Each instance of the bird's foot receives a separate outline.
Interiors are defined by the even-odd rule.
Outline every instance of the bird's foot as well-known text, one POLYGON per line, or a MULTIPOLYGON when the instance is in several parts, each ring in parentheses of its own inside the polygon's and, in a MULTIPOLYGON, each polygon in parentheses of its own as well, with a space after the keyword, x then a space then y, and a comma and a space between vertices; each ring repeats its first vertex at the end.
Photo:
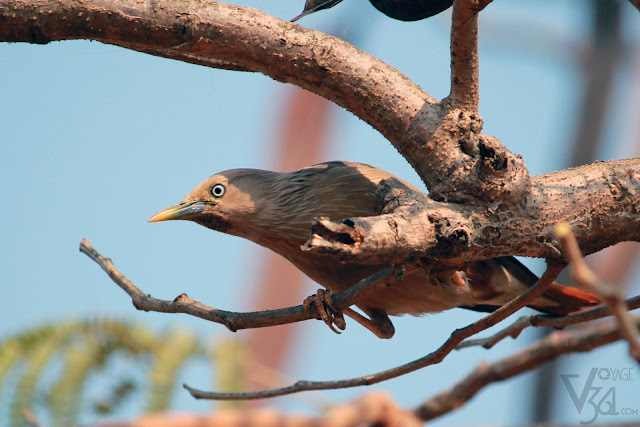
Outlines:
POLYGON ((314 304, 318 313, 320 319, 324 321, 329 327, 333 331, 338 334, 347 327, 342 311, 336 309, 331 298, 334 293, 329 289, 318 289, 316 294, 309 296, 302 302, 306 313, 308 313, 312 304, 314 304))

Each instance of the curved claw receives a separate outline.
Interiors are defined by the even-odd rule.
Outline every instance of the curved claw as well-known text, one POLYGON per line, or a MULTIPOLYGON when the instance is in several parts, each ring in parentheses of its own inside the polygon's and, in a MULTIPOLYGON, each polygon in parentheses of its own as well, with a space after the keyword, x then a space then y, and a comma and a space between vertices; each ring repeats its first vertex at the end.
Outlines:
POLYGON ((306 298, 303 302, 304 310, 308 313, 312 303, 315 304, 320 319, 334 332, 340 335, 342 330, 345 330, 346 326, 347 325, 342 312, 336 309, 332 301, 331 297, 334 293, 329 289, 318 289, 316 294, 306 298), (337 330, 334 325, 338 328, 337 330))
POLYGON ((345 330, 346 328, 346 322, 344 318, 344 316, 342 312, 334 312, 333 317, 332 315, 333 323, 337 328, 341 330, 345 330))

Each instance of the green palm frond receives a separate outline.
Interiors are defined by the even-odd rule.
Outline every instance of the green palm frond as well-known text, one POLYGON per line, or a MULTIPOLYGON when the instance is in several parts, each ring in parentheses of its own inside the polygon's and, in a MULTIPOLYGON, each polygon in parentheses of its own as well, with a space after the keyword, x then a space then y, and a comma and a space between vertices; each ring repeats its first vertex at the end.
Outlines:
POLYGON ((77 417, 82 399, 81 393, 88 375, 102 357, 105 349, 99 341, 89 338, 84 341, 80 342, 61 350, 64 366, 57 381, 50 390, 48 404, 52 418, 59 427, 73 425, 77 417))
POLYGON ((36 399, 36 388, 39 380, 44 369, 61 345, 68 329, 68 326, 56 330, 49 328, 40 335, 38 340, 32 340, 33 335, 27 337, 23 340, 21 359, 19 366, 21 373, 21 377, 17 384, 10 411, 10 420, 13 426, 26 426, 27 424, 24 414, 25 409, 30 408, 36 399))
POLYGON ((153 360, 151 367, 149 371, 150 375, 149 400, 147 406, 147 412, 155 412, 165 410, 169 407, 170 398, 176 384, 178 371, 186 362, 190 358, 202 353, 199 345, 196 339, 193 335, 181 330, 171 330, 158 339, 155 347, 152 352, 153 360))
MULTIPOLYGON (((209 361, 196 335, 184 330, 171 330, 165 333, 156 333, 147 328, 124 321, 109 319, 94 319, 83 321, 68 321, 52 323, 0 340, 0 408, 9 408, 8 412, 0 409, 0 425, 23 426, 28 425, 24 414, 25 408, 47 418, 42 420, 44 425, 65 426, 77 424, 81 414, 102 414, 115 412, 125 400, 137 402, 146 411, 168 410, 181 368, 193 360, 209 361), (101 384, 96 398, 94 383, 101 384), (140 386, 146 376, 148 384, 140 386)), ((237 358, 237 352, 214 358, 226 375, 239 379, 241 375, 224 357, 237 358)))
MULTIPOLYGON (((248 358, 248 348, 246 343, 240 340, 220 339, 212 350, 211 355, 213 362, 216 367, 215 371, 216 375, 216 389, 228 392, 240 392, 247 389, 247 383, 246 379, 248 358)), ((217 407, 221 409, 228 408, 237 408, 246 406, 247 402, 238 400, 239 401, 223 401, 217 402, 217 407)))

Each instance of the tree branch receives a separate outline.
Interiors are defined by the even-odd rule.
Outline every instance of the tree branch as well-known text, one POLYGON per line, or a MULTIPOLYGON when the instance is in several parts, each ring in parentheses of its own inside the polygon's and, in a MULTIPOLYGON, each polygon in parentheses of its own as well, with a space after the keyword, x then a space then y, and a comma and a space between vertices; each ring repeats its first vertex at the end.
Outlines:
POLYGON ((534 177, 530 188, 519 203, 513 206, 498 202, 488 205, 443 203, 434 201, 424 194, 406 190, 389 179, 380 183, 377 192, 382 207, 380 216, 353 218, 335 223, 322 218, 313 224, 311 237, 305 246, 306 250, 336 256, 345 261, 374 264, 393 262, 411 256, 427 256, 443 268, 460 268, 471 261, 509 255, 561 259, 560 243, 555 234, 555 226, 560 222, 570 222, 584 252, 589 254, 624 240, 640 240, 640 158, 619 161, 601 162, 572 169, 534 177), (339 236, 348 234, 354 242, 348 244, 339 236))
POLYGON ((544 292, 557 276, 563 267, 558 264, 550 264, 544 274, 535 285, 516 298, 485 317, 463 328, 455 330, 446 342, 435 351, 423 357, 408 363, 383 371, 365 376, 335 381, 311 381, 301 380, 290 386, 276 389, 255 392, 235 393, 229 393, 209 392, 196 389, 185 384, 184 386, 196 399, 229 400, 254 400, 286 395, 304 391, 350 388, 354 387, 374 384, 404 375, 434 364, 440 363, 447 355, 453 351, 460 342, 467 338, 493 326, 528 304, 544 292))
MULTIPOLYGON (((139 310, 169 313, 183 313, 224 325, 230 330, 234 332, 241 329, 265 327, 297 322, 318 317, 316 308, 313 304, 307 313, 302 305, 281 309, 242 313, 226 311, 213 308, 194 300, 183 293, 171 301, 154 298, 144 293, 137 287, 113 265, 111 259, 103 257, 85 237, 80 244, 80 251, 96 262, 109 276, 113 281, 131 297, 134 307, 139 310)), ((406 272, 407 267, 401 265, 388 267, 373 275, 360 281, 355 285, 343 291, 332 296, 333 305, 339 310, 346 308, 358 300, 374 292, 382 287, 391 285, 406 272)), ((411 263, 407 269, 418 268, 416 263, 411 263)))
POLYGON ((260 72, 280 82, 292 83, 326 98, 352 112, 383 134, 413 166, 434 195, 446 195, 448 200, 469 197, 488 199, 499 191, 516 201, 528 177, 522 160, 508 151, 496 140, 479 134, 481 122, 477 115, 445 110, 437 101, 396 69, 342 40, 265 14, 256 9, 203 0, 164 0, 123 3, 117 0, 93 0, 89 3, 70 0, 0 0, 0 41, 14 42, 47 43, 54 40, 90 39, 215 67, 237 68, 260 72), (491 175, 491 180, 485 179, 483 171, 487 151, 480 146, 487 145, 507 166, 491 175))
MULTIPOLYGON (((543 327, 547 326, 559 329, 572 325, 605 317, 611 315, 610 309, 604 305, 592 308, 560 317, 540 314, 536 314, 528 316, 523 316, 504 329, 488 337, 464 341, 457 346, 458 349, 475 346, 481 346, 486 349, 489 349, 499 342, 508 337, 516 339, 525 328, 532 327, 543 327)), ((640 307, 640 296, 627 299, 626 304, 628 310, 634 310, 640 307)))
POLYGON ((0 30, 0 41, 39 43, 70 39, 90 39, 141 51, 169 52, 174 49, 186 55, 229 63, 265 74, 280 82, 291 83, 318 94, 342 106, 367 122, 396 144, 401 142, 413 116, 421 109, 434 118, 441 116, 439 103, 396 69, 340 39, 274 17, 252 8, 205 0, 168 0, 153 2, 144 1, 123 3, 118 0, 93 0, 89 2, 66 0, 33 1, 23 0, 0 0, 0 14, 3 24, 0 30))
MULTIPOLYGON (((489 384, 507 379, 540 366, 562 354, 577 352, 585 352, 621 339, 621 330, 618 323, 613 319, 604 323, 585 329, 576 329, 570 332, 556 332, 516 353, 502 360, 489 364, 481 364, 469 375, 449 389, 437 395, 425 402, 415 409, 415 413, 423 420, 430 420, 458 408, 469 400, 479 391, 489 384)), ((640 324, 640 316, 633 316, 634 326, 640 324)))
POLYGON ((477 114, 479 101, 479 68, 478 45, 478 11, 474 8, 476 1, 472 0, 456 0, 453 5, 451 37, 451 90, 447 100, 453 108, 465 110, 477 114))

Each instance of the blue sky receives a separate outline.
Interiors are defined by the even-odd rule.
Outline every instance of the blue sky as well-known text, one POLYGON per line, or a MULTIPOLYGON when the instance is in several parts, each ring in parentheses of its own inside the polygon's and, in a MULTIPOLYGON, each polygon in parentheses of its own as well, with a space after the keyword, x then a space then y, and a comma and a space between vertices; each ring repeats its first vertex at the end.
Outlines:
MULTIPOLYGON (((46 45, 0 44, 0 88, 5 102, 0 103, 0 189, 5 205, 0 214, 0 284, 5 299, 0 314, 0 338, 25 328, 61 319, 105 315, 127 319, 161 329, 170 326, 189 328, 208 338, 232 335, 223 327, 185 316, 135 312, 128 298, 95 264, 76 250, 84 236, 146 292, 167 300, 185 291, 202 302, 229 310, 248 309, 242 298, 250 290, 256 274, 243 260, 259 257, 260 249, 248 242, 185 223, 146 224, 151 214, 179 200, 204 178, 220 170, 241 167, 270 168, 275 161, 272 144, 287 87, 261 75, 215 70, 150 56, 95 42, 73 41, 46 45)), ((567 1, 513 2, 497 0, 481 14, 481 114, 485 122, 484 132, 498 137, 511 150, 522 155, 533 175, 563 168, 574 122, 580 80, 574 56, 589 29, 586 2, 567 1)), ((353 324, 343 336, 336 336, 318 322, 306 322, 300 346, 285 373, 292 378, 322 380, 364 375, 415 359, 435 349, 452 331, 478 318, 477 314, 457 310, 418 318, 395 318, 397 334, 391 341, 380 340, 353 324), (339 348, 340 363, 326 364, 339 348)), ((383 17, 365 0, 349 0, 331 9, 303 19, 300 25, 350 36, 356 45, 401 70, 439 100, 449 92, 449 12, 429 20, 405 24, 383 17)), ((324 160, 341 159, 375 164, 419 185, 418 177, 385 139, 353 115, 335 106, 330 148, 324 160)), ((524 345, 531 332, 516 342, 507 341, 489 351, 472 349, 453 354, 442 364, 374 387, 389 391, 403 406, 410 407, 447 387, 481 361, 495 360, 524 345)), ((440 424, 510 424, 527 421, 530 375, 490 387, 460 411, 436 421, 440 424)), ((630 156, 626 147, 637 132, 640 85, 637 42, 618 78, 601 159, 630 156)), ((593 366, 629 366, 623 345, 613 345, 589 355, 572 355, 562 372, 586 375, 593 366)), ((241 1, 285 19, 296 15, 302 7, 302 1, 241 1)), ((559 394, 557 422, 577 423, 579 418, 566 393, 559 394)), ((640 15, 626 4, 625 33, 628 41, 639 40, 640 15)), ((205 411, 210 406, 181 395, 176 402, 180 410, 205 411)), ((335 402, 361 394, 363 389, 323 393, 335 402)), ((181 381, 206 389, 199 374, 189 370, 181 381)), ((294 399, 273 401, 283 409, 309 410, 294 399)), ((638 387, 619 390, 619 401, 638 387)), ((531 262, 539 273, 542 264, 531 262)))

